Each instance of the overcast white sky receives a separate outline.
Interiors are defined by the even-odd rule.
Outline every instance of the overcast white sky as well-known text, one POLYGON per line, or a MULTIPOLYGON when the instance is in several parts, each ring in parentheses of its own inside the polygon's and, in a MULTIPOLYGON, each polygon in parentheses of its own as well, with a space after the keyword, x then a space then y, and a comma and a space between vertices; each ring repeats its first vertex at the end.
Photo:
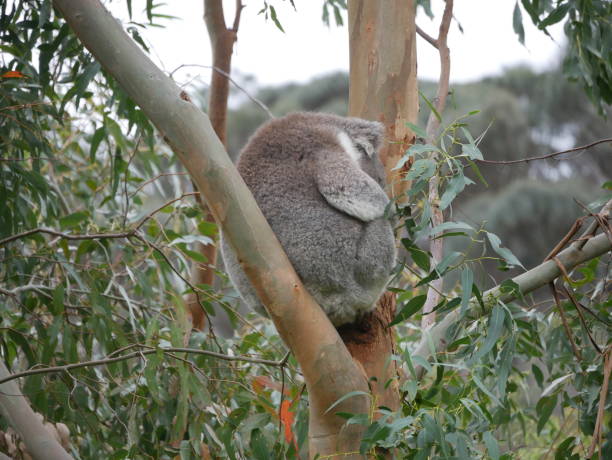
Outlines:
MULTIPOLYGON (((257 14, 264 0, 244 0, 246 7, 243 11, 233 62, 233 71, 254 76, 260 85, 307 81, 315 76, 338 70, 348 70, 348 32, 346 27, 326 26, 322 24, 322 0, 295 0, 297 13, 286 0, 277 0, 273 2, 286 33, 279 31, 272 22, 257 14)), ((537 69, 544 69, 553 65, 559 58, 563 37, 562 25, 558 24, 549 30, 555 42, 532 26, 527 16, 523 13, 526 36, 526 46, 520 45, 512 28, 512 16, 515 0, 455 0, 454 16, 464 28, 462 34, 454 21, 449 36, 449 44, 451 51, 451 82, 463 82, 498 73, 504 68, 521 62, 530 64, 537 69)), ((203 21, 203 0, 167 0, 166 5, 157 9, 160 13, 178 16, 174 21, 161 20, 165 28, 149 28, 141 33, 152 47, 154 60, 169 72, 182 64, 210 65, 211 61, 208 37, 203 21)), ((436 79, 439 71, 437 51, 418 37, 418 72, 420 78, 436 79)), ((432 23, 420 9, 416 20, 419 25, 432 35, 436 33, 444 2, 440 0, 431 0, 436 16, 432 23)), ((178 75, 178 79, 186 81, 192 76, 200 75, 208 82, 209 71, 199 68, 191 68, 178 75)), ((126 0, 112 0, 111 11, 123 20, 127 20, 126 0)), ((228 25, 232 22, 235 0, 224 0, 228 25)), ((135 19, 143 19, 142 11, 145 0, 133 0, 135 19)))

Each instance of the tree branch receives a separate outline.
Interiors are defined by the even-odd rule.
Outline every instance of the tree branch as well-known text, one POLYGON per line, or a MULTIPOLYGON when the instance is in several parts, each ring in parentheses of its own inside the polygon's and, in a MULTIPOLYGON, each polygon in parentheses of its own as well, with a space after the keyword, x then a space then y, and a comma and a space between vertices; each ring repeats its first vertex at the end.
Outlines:
MULTIPOLYGON (((440 75, 438 84, 437 97, 435 103, 437 113, 432 110, 429 116, 426 130, 429 144, 433 144, 440 125, 440 119, 438 118, 444 109, 449 88, 450 68, 450 52, 446 42, 452 16, 453 0, 446 0, 446 3, 436 43, 440 58, 440 75)), ((435 323, 436 314, 431 310, 440 302, 443 285, 443 278, 438 278, 431 283, 427 293, 426 301, 423 308, 423 315, 421 323, 422 328, 426 329, 435 323)), ((432 209, 431 228, 436 227, 444 222, 444 217, 439 205, 439 177, 436 173, 430 180, 428 186, 428 200, 432 209)), ((430 249, 434 267, 442 260, 444 249, 444 239, 436 237, 440 235, 430 235, 429 239, 430 249)), ((430 157, 435 160, 437 156, 435 152, 431 152, 430 157)))
MULTIPOLYGON (((576 147, 566 150, 554 152, 545 155, 537 156, 516 160, 502 161, 478 159, 474 161, 480 163, 487 164, 510 165, 512 164, 527 163, 531 161, 534 161, 552 158, 563 154, 581 151, 588 149, 603 143, 612 143, 612 138, 604 138, 585 145, 576 147)), ((569 160, 569 158, 565 159, 561 159, 561 161, 565 160, 569 160)))
POLYGON ((187 67, 198 67, 210 69, 222 75, 239 90, 245 94, 249 99, 265 111, 269 118, 272 119, 276 117, 267 106, 259 99, 254 96, 247 90, 239 84, 226 72, 214 66, 203 65, 199 64, 181 64, 170 73, 170 77, 175 73, 182 68, 187 67))
MULTIPOLYGON (((136 351, 122 356, 108 357, 97 360, 93 360, 51 367, 32 369, 16 373, 0 378, 0 385, 15 379, 28 376, 51 373, 68 372, 71 370, 86 367, 94 367, 137 358, 142 358, 147 355, 156 353, 160 351, 165 354, 178 353, 199 354, 227 361, 240 362, 246 362, 278 367, 286 364, 284 358, 278 361, 269 360, 245 356, 233 356, 206 350, 179 347, 157 348, 146 347, 150 349, 136 351)), ((136 344, 132 346, 145 347, 142 345, 136 344)))
POLYGON ((437 40, 432 37, 417 25, 416 26, 416 31, 418 35, 419 35, 437 49, 438 48, 438 44, 437 40))
POLYGON ((165 203, 151 212, 140 221, 136 226, 129 230, 123 232, 111 233, 87 234, 71 234, 44 227, 40 227, 22 232, 0 240, 0 247, 10 242, 38 233, 43 233, 70 240, 112 239, 127 238, 135 235, 141 227, 157 213, 167 206, 188 196, 198 195, 198 192, 183 193, 180 197, 171 200, 165 203))
MULTIPOLYGON (((558 254, 557 259, 568 271, 582 263, 606 253, 612 249, 612 244, 604 233, 589 239, 582 249, 578 249, 577 242, 558 254)), ((449 328, 460 320, 460 310, 456 309, 447 314, 442 321, 423 333, 423 338, 411 356, 420 356, 426 359, 431 358, 430 345, 430 339, 437 353, 441 351, 447 346, 446 334, 449 328)), ((549 283, 562 274, 558 265, 551 259, 514 278, 511 280, 518 285, 518 290, 523 296, 549 283)), ((475 319, 486 314, 489 310, 498 300, 506 303, 517 299, 517 291, 503 292, 499 285, 485 292, 482 296, 485 309, 482 309, 476 299, 471 299, 468 308, 470 317, 475 319)), ((424 374, 425 369, 417 365, 417 376, 420 380, 424 374)))

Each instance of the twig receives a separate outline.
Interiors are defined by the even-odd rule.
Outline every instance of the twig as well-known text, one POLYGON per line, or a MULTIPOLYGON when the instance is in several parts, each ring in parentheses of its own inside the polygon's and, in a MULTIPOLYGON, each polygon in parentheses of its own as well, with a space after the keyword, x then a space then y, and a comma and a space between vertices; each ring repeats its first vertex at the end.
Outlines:
POLYGON ((242 11, 245 5, 243 5, 241 0, 236 0, 236 8, 233 25, 231 30, 236 33, 238 31, 240 22, 241 14, 242 11))
POLYGON ((416 31, 418 35, 419 35, 437 49, 438 49, 438 41, 432 37, 423 30, 417 25, 416 26, 416 31))
POLYGON ((236 82, 228 73, 214 66, 203 65, 197 64, 181 64, 170 73, 170 78, 175 73, 182 68, 187 67, 198 67, 203 68, 210 69, 222 75, 228 79, 235 87, 241 91, 253 102, 257 105, 264 110, 270 119, 274 119, 275 117, 268 107, 260 100, 254 96, 248 91, 243 87, 236 82))
POLYGON ((566 334, 569 340, 574 354, 579 361, 583 360, 580 352, 576 345, 570 330, 569 325, 559 298, 559 296, 554 284, 553 280, 549 285, 556 303, 558 310, 560 314, 563 326, 566 334))
POLYGON ((588 453, 587 458, 592 458, 596 447, 602 443, 602 427, 605 411, 605 407, 608 390, 610 375, 612 372, 612 348, 608 347, 604 353, 604 381, 601 388, 597 416, 591 445, 588 453))
POLYGON ((579 316, 582 325, 586 332, 589 339, 596 351, 600 354, 602 354, 602 351, 594 339, 586 323, 582 310, 582 306, 577 300, 573 294, 570 288, 563 285, 561 287, 567 297, 573 304, 579 316))
POLYGON ((134 196, 136 194, 143 188, 147 185, 157 180, 162 177, 168 176, 187 175, 189 174, 186 172, 174 172, 172 173, 161 173, 152 178, 147 180, 141 184, 140 185, 135 191, 130 194, 130 198, 134 196))
MULTIPOLYGON (((588 149, 600 144, 605 143, 612 142, 612 138, 608 138, 604 139, 598 140, 586 145, 575 147, 571 149, 555 152, 539 156, 537 156, 516 160, 501 161, 480 159, 474 160, 479 163, 490 164, 506 165, 523 163, 527 163, 531 161, 541 160, 556 157, 556 156, 568 153, 576 152, 588 149)), ((561 159, 561 161, 570 159, 561 159)))
POLYGON ((163 353, 184 353, 204 355, 227 361, 247 362, 251 363, 268 365, 277 367, 283 365, 283 360, 279 361, 268 360, 260 358, 256 358, 245 356, 233 356, 206 350, 177 347, 159 348, 136 351, 125 355, 75 363, 45 368, 32 369, 12 374, 8 377, 0 379, 0 384, 19 378, 34 375, 50 373, 67 372, 73 369, 88 367, 94 367, 127 360, 135 358, 142 358, 147 355, 156 353, 160 351, 163 353))
POLYGON ((180 197, 171 200, 165 203, 161 206, 157 208, 142 219, 135 227, 130 230, 122 232, 114 233, 84 234, 69 234, 45 227, 40 227, 23 232, 0 240, 0 246, 4 245, 8 243, 27 236, 38 233, 44 233, 48 234, 69 240, 82 240, 105 239, 109 239, 128 238, 134 236, 141 227, 157 213, 162 209, 171 204, 188 196, 197 195, 199 192, 191 192, 187 193, 183 193, 180 197))

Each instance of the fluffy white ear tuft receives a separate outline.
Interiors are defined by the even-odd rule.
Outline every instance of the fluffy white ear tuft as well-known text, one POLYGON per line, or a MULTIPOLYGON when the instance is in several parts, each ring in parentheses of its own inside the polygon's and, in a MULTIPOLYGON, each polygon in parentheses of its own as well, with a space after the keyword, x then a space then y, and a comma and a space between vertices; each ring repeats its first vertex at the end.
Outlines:
POLYGON ((337 136, 339 142, 343 149, 351 159, 358 163, 362 156, 361 154, 355 146, 353 142, 346 132, 340 131, 337 136))

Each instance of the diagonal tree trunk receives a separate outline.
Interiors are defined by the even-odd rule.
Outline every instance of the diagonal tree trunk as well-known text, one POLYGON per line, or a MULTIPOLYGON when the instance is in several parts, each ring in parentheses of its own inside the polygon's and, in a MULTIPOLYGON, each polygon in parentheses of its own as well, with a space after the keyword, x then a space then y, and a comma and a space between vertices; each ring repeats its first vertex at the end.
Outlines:
MULTIPOLYGON (((349 22, 350 68, 349 115, 383 122, 386 128, 386 143, 381 153, 381 158, 386 169, 390 196, 400 197, 409 183, 399 180, 405 171, 392 171, 407 148, 414 142, 414 135, 407 126, 406 122, 416 123, 418 108, 418 98, 416 68, 416 45, 415 8, 412 0, 389 0, 383 7, 377 2, 365 0, 350 0, 348 4, 349 22)), ((347 326, 340 329, 341 335, 353 357, 361 363, 369 379, 374 378, 371 385, 378 406, 382 405, 397 411, 400 405, 395 362, 389 359, 394 349, 393 329, 386 328, 396 313, 395 295, 388 293, 381 298, 377 309, 360 324, 347 326), (387 385, 391 378, 393 384, 387 385)))

